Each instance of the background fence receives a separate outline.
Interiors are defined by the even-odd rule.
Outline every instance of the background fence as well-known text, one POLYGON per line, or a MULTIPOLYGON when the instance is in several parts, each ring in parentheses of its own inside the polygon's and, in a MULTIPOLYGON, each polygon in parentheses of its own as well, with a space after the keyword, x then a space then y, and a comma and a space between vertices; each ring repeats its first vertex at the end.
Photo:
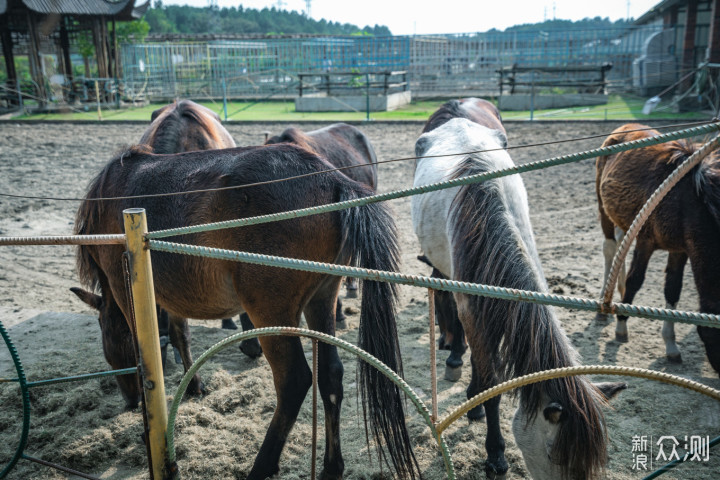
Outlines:
MULTIPOLYGON (((140 95, 155 100, 167 100, 178 96, 198 98, 221 98, 225 95, 236 98, 275 95, 288 98, 296 95, 297 73, 335 71, 364 73, 370 71, 407 70, 411 90, 416 98, 440 96, 493 96, 499 93, 497 69, 514 65, 556 67, 599 65, 609 62, 613 65, 607 76, 610 91, 630 91, 633 85, 633 62, 642 54, 645 43, 650 36, 662 30, 662 25, 651 25, 582 30, 486 32, 472 34, 369 37, 356 36, 332 37, 224 40, 193 43, 154 43, 123 45, 121 53, 122 71, 128 95, 140 95)), ((580 80, 568 71, 562 80, 570 82, 580 80)))

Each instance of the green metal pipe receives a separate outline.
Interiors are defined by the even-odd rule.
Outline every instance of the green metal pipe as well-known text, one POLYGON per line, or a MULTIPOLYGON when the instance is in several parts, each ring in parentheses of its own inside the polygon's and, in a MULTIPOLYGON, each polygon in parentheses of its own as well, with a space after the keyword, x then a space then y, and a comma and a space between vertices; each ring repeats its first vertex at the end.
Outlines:
POLYGON ((82 381, 96 378, 132 374, 136 374, 138 371, 137 367, 128 368, 108 371, 107 371, 64 377, 55 378, 30 382, 27 383, 28 388, 77 381, 82 381))
MULTIPOLYGON (((227 250, 155 240, 149 240, 149 247, 154 250, 256 264, 342 276, 354 277, 369 280, 387 282, 501 299, 522 301, 597 312, 607 309, 600 301, 499 287, 429 277, 382 271, 273 256, 227 250)), ((720 316, 706 313, 687 312, 634 305, 612 303, 610 307, 610 313, 660 320, 666 320, 697 325, 720 328, 720 316)))
MULTIPOLYGON (((666 142, 672 140, 700 135, 720 131, 720 123, 709 124, 647 138, 582 152, 487 172, 422 186, 416 187, 325 205, 260 216, 214 223, 149 232, 145 238, 156 239, 198 232, 238 227, 314 215, 394 199, 465 185, 482 182, 490 179, 571 163, 603 155, 607 155, 666 142)), ((459 152, 453 155, 466 155, 479 152, 459 152)))
POLYGON ((0 479, 4 478, 14 467, 17 462, 23 455, 23 451, 27 445, 30 419, 30 401, 25 374, 16 349, 9 336, 4 324, 0 320, 0 334, 3 338, 8 349, 16 369, 20 385, 23 411, 23 421, 20 439, 15 452, 13 456, 5 467, 0 473, 0 479))

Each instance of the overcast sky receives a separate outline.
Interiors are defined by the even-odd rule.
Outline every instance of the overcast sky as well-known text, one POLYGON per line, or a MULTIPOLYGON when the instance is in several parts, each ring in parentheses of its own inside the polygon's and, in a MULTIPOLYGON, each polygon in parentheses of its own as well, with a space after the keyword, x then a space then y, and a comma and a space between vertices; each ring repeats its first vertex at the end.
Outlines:
MULTIPOLYGON (((539 22, 551 18, 577 20, 587 17, 608 17, 612 20, 629 17, 638 18, 661 0, 605 0, 593 2, 578 0, 443 0, 436 1, 420 0, 363 0, 359 1, 337 0, 311 0, 310 10, 312 19, 345 23, 350 23, 361 27, 378 24, 388 26, 394 35, 483 32, 494 28, 501 30, 513 25, 539 22)), ((242 5, 247 8, 278 7, 278 0, 214 0, 220 8, 242 5)), ((304 0, 280 0, 283 9, 304 12, 308 3, 304 0)), ((163 4, 184 4, 203 7, 209 5, 211 0, 163 0, 163 4)))

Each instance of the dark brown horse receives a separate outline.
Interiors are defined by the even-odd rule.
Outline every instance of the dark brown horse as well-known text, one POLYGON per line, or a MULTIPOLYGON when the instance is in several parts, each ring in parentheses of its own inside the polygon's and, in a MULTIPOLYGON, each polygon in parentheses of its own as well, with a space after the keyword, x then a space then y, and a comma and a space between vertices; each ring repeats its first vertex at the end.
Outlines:
MULTIPOLYGON (((426 193, 411 198, 413 225, 426 257, 443 275, 454 280, 524 290, 546 292, 547 286, 533 236, 525 188, 519 175, 511 175, 476 184, 426 193)), ((572 377, 537 383, 524 387, 519 391, 519 404, 513 420, 513 434, 532 477, 537 480, 553 480, 561 478, 590 479, 599 477, 607 459, 607 437, 602 405, 626 385, 621 383, 594 385, 585 377, 572 377)), ((562 329, 553 308, 543 305, 455 293, 457 311, 471 350, 472 377, 467 393, 468 399, 507 378, 577 364, 579 357, 562 329)), ((504 147, 504 133, 461 116, 448 119, 422 135, 416 143, 415 187, 445 180, 515 166, 504 147)), ((499 418, 500 396, 483 403, 487 419, 485 471, 490 478, 504 478, 508 468, 499 418)))
POLYGON ((352 167, 339 170, 344 174, 356 181, 362 183, 373 190, 377 189, 377 157, 373 147, 366 135, 356 127, 343 123, 338 123, 313 131, 305 132, 293 127, 285 129, 280 135, 272 136, 267 140, 265 144, 288 143, 293 143, 314 152, 336 167, 352 167))
MULTIPOLYGON (((667 308, 675 309, 680 296, 684 267, 689 257, 700 302, 700 312, 720 314, 720 184, 720 155, 713 153, 674 186, 648 219, 639 233, 622 295, 622 303, 630 303, 642 285, 650 257, 655 250, 668 250, 664 294, 667 308)), ((639 211, 663 180, 669 176, 696 148, 689 141, 672 141, 663 144, 632 150, 598 158, 596 164, 596 187, 601 225, 605 237, 604 252, 606 265, 605 280, 617 246, 639 211)), ((656 130, 632 131, 649 128, 639 124, 627 124, 615 130, 604 142, 603 147, 658 135, 656 130)), ((714 369, 720 373, 720 329, 698 326, 697 330, 704 344, 709 361, 714 369)), ((675 342, 674 322, 665 321, 661 331, 666 345, 666 355, 670 361, 681 362, 681 354, 675 342)), ((627 316, 617 315, 616 336, 619 341, 627 342, 627 316)))
MULTIPOLYGON (((128 149, 109 162, 91 184, 76 217, 76 234, 122 233, 122 210, 137 207, 146 209, 150 231, 280 212, 368 196, 373 192, 338 172, 315 174, 332 168, 327 162, 304 149, 288 144, 194 152, 174 155, 154 155, 142 147, 128 149), (187 195, 98 201, 92 199, 164 194, 188 190, 208 190, 187 195), (245 188, 216 190, 221 187, 252 185, 245 188), (282 182, 272 181, 297 176, 304 177, 282 182)), ((221 318, 246 311, 256 326, 298 326, 302 312, 310 328, 334 335, 336 303, 341 277, 153 251, 152 264, 158 305, 175 317, 205 319, 221 318)), ((398 255, 397 235, 390 212, 378 203, 346 210, 266 224, 178 236, 177 242, 333 263, 354 264, 373 269, 397 271, 398 255)), ((279 472, 279 457, 311 382, 311 374, 298 337, 262 337, 261 344, 273 374, 277 397, 275 413, 248 479, 266 478, 279 472)), ((115 369, 136 365, 128 322, 130 314, 122 264, 123 246, 81 246, 77 256, 79 275, 84 284, 100 292, 98 305, 106 358, 115 369)), ((361 362, 359 381, 373 432, 399 475, 416 477, 417 468, 404 421, 405 411, 399 390, 376 370, 361 362)), ((384 282, 365 281, 362 290, 359 345, 398 372, 401 366, 395 320, 396 290, 384 282)), ((336 347, 321 343, 319 350, 319 383, 326 419, 326 445, 323 478, 341 478, 344 468, 340 447, 339 416, 343 395, 343 369, 336 347)), ((137 404, 140 394, 136 381, 119 383, 127 403, 137 404)))
MULTIPOLYGON (((210 109, 189 100, 179 100, 154 111, 151 116, 151 123, 141 137, 140 144, 149 146, 156 154, 169 154, 205 150, 231 148, 236 146, 232 137, 222 125, 219 116, 210 109)), ((161 309, 158 313, 160 335, 164 361, 165 351, 169 340, 187 371, 193 363, 189 342, 190 333, 186 319, 171 317, 161 309)), ((241 342, 240 349, 253 358, 261 355, 261 348, 257 338, 241 342)), ((99 301, 92 293, 76 288, 70 289, 82 300, 95 309, 99 301)), ((191 396, 205 391, 202 384, 193 384, 188 392, 191 396)), ((237 328, 230 318, 223 320, 223 328, 237 328)), ((245 313, 240 320, 251 324, 245 313)))
MULTIPOLYGON (((337 168, 348 167, 339 171, 352 179, 365 185, 374 191, 377 189, 377 156, 371 143, 365 134, 355 127, 344 123, 336 123, 320 129, 307 132, 302 131, 294 127, 287 128, 281 134, 269 138, 265 144, 291 143, 301 146, 319 155, 337 168)), ((347 294, 348 298, 357 298, 357 281, 349 277, 346 281, 347 294)), ((345 317, 339 299, 337 317, 340 328, 344 328, 345 317)))

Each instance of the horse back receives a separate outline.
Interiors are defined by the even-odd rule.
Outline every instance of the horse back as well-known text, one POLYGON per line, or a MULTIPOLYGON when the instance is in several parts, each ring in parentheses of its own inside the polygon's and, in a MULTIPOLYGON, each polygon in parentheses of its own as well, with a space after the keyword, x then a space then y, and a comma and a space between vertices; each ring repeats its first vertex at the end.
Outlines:
POLYGON ((451 100, 442 105, 437 111, 433 113, 426 123, 423 129, 423 134, 437 128, 454 118, 464 118, 473 122, 491 129, 497 131, 501 146, 507 147, 507 134, 503 124, 500 112, 494 104, 483 99, 471 97, 457 100, 451 100))
MULTIPOLYGON (((83 234, 123 232, 122 210, 139 206, 146 210, 149 231, 154 231, 269 214, 335 202, 342 188, 363 190, 361 186, 334 172, 279 182, 274 180, 310 174, 331 168, 325 161, 297 146, 283 145, 194 152, 169 156, 131 150, 110 162, 92 184, 88 197, 127 197, 203 190, 195 193, 97 202, 85 201, 78 215, 79 223, 83 223, 83 234), (245 188, 226 188, 254 184, 245 188)), ((193 318, 220 318, 239 312, 242 305, 265 294, 257 290, 257 285, 272 286, 277 292, 294 291, 303 298, 292 299, 302 304, 318 284, 321 275, 285 270, 280 276, 276 268, 153 251, 152 258, 158 304, 175 315, 193 318), (193 301, 202 295, 204 302, 193 301)), ((332 212, 278 222, 171 237, 168 241, 324 262, 341 261, 342 229, 339 212, 332 212)), ((90 253, 94 261, 108 276, 117 275, 118 251, 93 249, 90 253)))
POLYGON ((374 149, 365 134, 358 129, 350 125, 342 123, 336 123, 324 128, 308 132, 304 132, 294 127, 287 128, 278 136, 271 137, 266 143, 271 144, 286 142, 298 145, 323 157, 336 168, 349 167, 342 170, 343 174, 356 181, 366 185, 375 190, 377 186, 377 158, 374 149))
MULTIPOLYGON (((596 191, 601 210, 615 225, 626 231, 642 207, 659 186, 695 149, 689 142, 671 141, 665 143, 626 151, 607 156, 598 157, 596 164, 596 191)), ((692 175, 686 175, 668 194, 648 220, 644 228, 645 234, 652 234, 657 240, 659 248, 674 250, 680 249, 677 239, 685 235, 677 233, 682 229, 686 219, 695 216, 704 209, 695 192, 692 175)), ((659 135, 657 130, 636 130, 649 128, 640 124, 626 124, 614 131, 603 143, 604 147, 659 135)))

